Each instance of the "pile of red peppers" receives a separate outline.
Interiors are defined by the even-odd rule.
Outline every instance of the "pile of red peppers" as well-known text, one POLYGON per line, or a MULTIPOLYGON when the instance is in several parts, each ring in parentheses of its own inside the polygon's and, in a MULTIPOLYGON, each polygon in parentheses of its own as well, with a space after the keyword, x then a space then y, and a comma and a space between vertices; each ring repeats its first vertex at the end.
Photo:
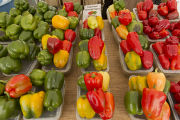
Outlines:
POLYGON ((169 31, 170 30, 172 35, 178 37, 180 41, 180 20, 176 22, 172 22, 170 25, 169 31))

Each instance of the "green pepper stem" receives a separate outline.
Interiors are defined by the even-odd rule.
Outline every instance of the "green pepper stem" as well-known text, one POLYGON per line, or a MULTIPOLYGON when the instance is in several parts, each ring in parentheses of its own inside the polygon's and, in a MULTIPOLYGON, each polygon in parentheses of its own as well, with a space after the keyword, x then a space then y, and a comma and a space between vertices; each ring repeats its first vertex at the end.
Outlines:
POLYGON ((156 68, 155 70, 156 74, 158 72, 158 68, 156 68))
POLYGON ((6 90, 4 93, 8 98, 9 100, 11 98, 8 92, 6 90))

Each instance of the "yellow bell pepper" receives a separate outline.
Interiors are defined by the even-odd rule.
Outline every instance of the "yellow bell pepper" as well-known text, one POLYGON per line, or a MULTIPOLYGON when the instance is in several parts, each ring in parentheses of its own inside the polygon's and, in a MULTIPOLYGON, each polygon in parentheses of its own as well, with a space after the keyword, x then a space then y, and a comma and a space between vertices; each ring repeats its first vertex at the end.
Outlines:
POLYGON ((102 53, 100 54, 105 54, 105 49, 106 47, 104 43, 104 46, 102 50, 102 53))
POLYGON ((125 40, 127 39, 128 31, 126 26, 121 24, 122 25, 119 25, 116 29, 117 32, 120 37, 125 40))
POLYGON ((114 7, 114 4, 113 4, 109 6, 108 9, 109 13, 112 12, 116 11, 114 7))
POLYGON ((102 87, 103 91, 107 91, 109 87, 110 77, 109 73, 107 72, 100 71, 99 73, 103 76, 103 86, 102 87))
POLYGON ((80 117, 83 118, 91 119, 92 118, 95 116, 95 113, 90 104, 87 98, 85 97, 87 96, 80 96, 77 101, 77 110, 80 117))
POLYGON ((98 27, 98 23, 95 16, 89 16, 88 19, 88 24, 89 28, 94 29, 98 27))
POLYGON ((64 50, 59 50, 59 52, 57 52, 54 56, 54 65, 58 68, 64 68, 67 63, 69 58, 69 54, 68 51, 64 50))
POLYGON ((93 60, 94 68, 99 71, 101 70, 105 70, 107 67, 107 56, 103 53, 102 53, 99 59, 95 60, 93 60))
POLYGON ((20 104, 23 115, 26 118, 39 118, 41 116, 43 109, 43 105, 44 95, 45 95, 44 91, 40 91, 40 92, 32 94, 27 94, 20 97, 20 104))
POLYGON ((52 19, 52 24, 54 28, 65 30, 68 29, 70 22, 66 17, 59 15, 55 15, 52 19))
POLYGON ((101 31, 104 27, 104 22, 101 16, 97 16, 96 18, 98 25, 98 27, 101 31))
POLYGON ((44 34, 46 35, 43 35, 41 42, 43 50, 46 49, 47 49, 47 44, 48 38, 52 37, 53 38, 58 38, 54 35, 52 36, 48 34, 44 34))

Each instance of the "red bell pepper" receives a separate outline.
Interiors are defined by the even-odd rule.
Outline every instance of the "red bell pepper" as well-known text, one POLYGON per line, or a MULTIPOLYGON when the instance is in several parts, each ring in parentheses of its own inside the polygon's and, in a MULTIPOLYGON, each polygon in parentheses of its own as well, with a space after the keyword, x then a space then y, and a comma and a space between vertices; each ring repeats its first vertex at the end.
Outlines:
POLYGON ((94 36, 97 36, 102 39, 102 34, 100 29, 99 28, 95 28, 94 32, 94 36))
POLYGON ((140 11, 139 10, 138 15, 139 20, 146 20, 147 18, 147 12, 145 11, 140 11))
POLYGON ((159 21, 158 17, 152 17, 148 19, 148 24, 153 27, 154 26, 156 26, 159 22, 159 21))
POLYGON ((92 73, 88 73, 84 75, 84 80, 86 87, 88 91, 93 91, 91 90, 102 88, 103 81, 103 77, 100 73, 94 72, 90 72, 92 73))
POLYGON ((171 44, 178 45, 179 43, 179 39, 175 36, 170 36, 170 37, 166 39, 165 44, 171 44))
POLYGON ((148 26, 149 24, 148 25, 148 20, 143 20, 143 26, 148 26))
POLYGON ((163 30, 159 32, 160 39, 167 37, 169 34, 169 32, 167 30, 163 29, 163 30))
POLYGON ((103 91, 100 87, 100 89, 98 89, 95 91, 96 90, 90 91, 88 91, 86 95, 89 102, 91 106, 96 113, 102 113, 104 111, 105 107, 105 96, 103 91))
POLYGON ((180 29, 174 29, 172 32, 173 37, 174 36, 178 36, 176 37, 180 38, 180 29))
POLYGON ((176 29, 180 29, 180 22, 179 20, 175 26, 176 29))
POLYGON ((172 11, 177 10, 177 1, 175 0, 168 0, 166 4, 168 8, 169 11, 172 11))
POLYGON ((143 50, 141 44, 139 40, 138 34, 135 32, 129 32, 127 38, 127 42, 128 44, 138 55, 143 56, 143 50))
POLYGON ((176 102, 176 103, 180 103, 180 93, 176 93, 174 94, 174 98, 176 102))
POLYGON ((100 58, 104 45, 104 43, 102 39, 96 36, 92 37, 88 42, 88 50, 90 55, 92 59, 96 60, 100 58))
POLYGON ((168 58, 168 57, 163 54, 162 54, 158 56, 159 60, 159 61, 161 65, 164 69, 168 70, 170 66, 170 62, 168 58))
POLYGON ((129 45, 128 45, 126 40, 122 40, 120 44, 120 46, 124 54, 126 54, 126 53, 131 51, 131 49, 129 45))
POLYGON ((78 17, 78 15, 76 11, 70 11, 68 14, 68 16, 78 17))
POLYGON ((153 4, 152 0, 144 0, 143 6, 143 10, 148 12, 153 8, 153 4))
POLYGON ((64 3, 65 9, 68 13, 69 12, 74 10, 74 6, 73 2, 66 2, 64 3))
POLYGON ((160 39, 160 36, 158 32, 151 32, 153 33, 149 33, 148 36, 150 39, 154 39, 155 40, 160 39))
POLYGON ((148 34, 152 32, 152 28, 148 25, 149 26, 144 26, 143 28, 143 32, 146 34, 148 34))
POLYGON ((168 15, 168 6, 167 8, 166 3, 160 3, 158 7, 158 12, 161 16, 165 16, 168 15))
POLYGON ((123 10, 119 11, 119 17, 118 18, 120 23, 126 26, 130 23, 131 23, 132 19, 132 18, 131 14, 129 10, 123 10))
POLYGON ((170 92, 174 94, 176 93, 180 93, 180 87, 177 83, 173 82, 171 82, 170 92))
POLYGON ((150 69, 152 67, 153 63, 153 56, 152 52, 144 50, 144 52, 143 50, 144 54, 145 55, 141 56, 141 60, 144 68, 146 69, 150 69))
POLYGON ((115 104, 113 94, 109 92, 105 92, 107 93, 104 93, 105 97, 105 108, 103 112, 98 114, 100 115, 100 117, 104 120, 111 119, 113 115, 115 107, 115 104))
POLYGON ((62 45, 62 41, 61 41, 57 38, 50 38, 52 37, 48 38, 47 45, 48 50, 51 54, 55 54, 56 53, 61 49, 62 45))
POLYGON ((171 69, 174 70, 180 70, 180 55, 176 55, 178 56, 173 57, 171 61, 171 69))
POLYGON ((159 32, 163 30, 164 29, 169 29, 170 25, 170 24, 169 20, 165 19, 161 20, 160 20, 158 25, 155 26, 155 31, 159 32))
POLYGON ((65 40, 67 40, 71 42, 73 42, 75 40, 76 36, 76 32, 72 31, 74 30, 68 29, 65 31, 64 38, 65 36, 65 40))
POLYGON ((160 115, 156 118, 152 120, 169 120, 170 118, 170 112, 171 114, 169 104, 166 102, 165 102, 162 107, 162 109, 160 115))
POLYGON ((180 80, 177 84, 180 86, 180 80))
POLYGON ((9 97, 16 98, 17 98, 21 96, 31 90, 32 86, 32 85, 31 81, 29 77, 23 74, 19 74, 21 75, 17 75, 11 78, 7 83, 5 87, 6 92, 11 96, 9 97))
POLYGON ((170 25, 169 30, 172 31, 174 30, 177 24, 177 22, 172 22, 170 25))
POLYGON ((155 89, 144 88, 143 91, 141 103, 143 111, 146 117, 152 119, 156 118, 160 115, 162 108, 162 107, 166 100, 166 94, 164 92, 155 90, 155 89))
POLYGON ((152 43, 152 48, 155 50, 158 55, 164 54, 163 53, 164 42, 157 42, 153 44, 152 43))
POLYGON ((164 52, 166 56, 170 59, 171 59, 176 56, 178 55, 178 45, 176 45, 166 44, 168 45, 164 45, 164 52))
POLYGON ((177 19, 179 16, 179 14, 177 10, 171 12, 165 17, 170 20, 177 19))
POLYGON ((180 104, 175 104, 174 107, 178 114, 180 115, 180 104))
POLYGON ((88 20, 86 20, 88 19, 84 20, 83 24, 83 28, 89 28, 88 25, 88 20))
POLYGON ((114 12, 110 12, 110 16, 112 20, 115 16, 119 16, 118 15, 117 11, 112 11, 114 12))
POLYGON ((137 12, 142 11, 143 11, 143 2, 139 2, 138 4, 137 2, 136 9, 137 7, 137 12))
POLYGON ((150 9, 152 10, 149 11, 148 18, 155 17, 159 16, 158 15, 158 14, 157 10, 150 9))
POLYGON ((62 48, 60 49, 68 51, 69 53, 71 51, 72 43, 70 41, 66 40, 65 39, 62 43, 62 48))

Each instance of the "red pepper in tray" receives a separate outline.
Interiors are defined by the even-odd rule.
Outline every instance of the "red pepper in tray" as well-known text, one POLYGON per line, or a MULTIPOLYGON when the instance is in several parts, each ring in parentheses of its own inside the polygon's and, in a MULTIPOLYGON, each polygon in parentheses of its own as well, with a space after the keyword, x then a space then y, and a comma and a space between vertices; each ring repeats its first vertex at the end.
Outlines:
POLYGON ((175 36, 170 36, 170 37, 166 39, 165 44, 171 44, 178 45, 179 43, 179 39, 175 36))
POLYGON ((169 20, 165 19, 161 20, 160 20, 158 25, 155 26, 155 31, 159 32, 163 30, 164 29, 169 29, 170 25, 170 24, 169 20))
POLYGON ((164 52, 166 56, 170 59, 171 59, 176 56, 178 55, 178 45, 176 45, 166 44, 168 45, 164 45, 164 52))
POLYGON ((174 107, 175 109, 178 113, 180 116, 180 104, 175 104, 174 107))
POLYGON ((68 14, 68 16, 78 17, 78 15, 76 11, 70 11, 68 14))
POLYGON ((148 34, 152 32, 152 28, 148 25, 149 26, 144 26, 143 28, 143 32, 146 34, 148 34))
POLYGON ((137 7, 137 12, 142 11, 143 11, 143 2, 139 2, 138 4, 137 2, 136 9, 137 7))
POLYGON ((180 29, 180 19, 175 26, 176 29, 180 29))
POLYGON ((146 20, 147 18, 147 12, 145 11, 140 11, 139 10, 138 15, 139 20, 146 20))
POLYGON ((163 53, 164 42, 157 42, 153 44, 152 43, 152 48, 155 50, 158 55, 164 54, 163 53))
POLYGON ((168 15, 168 8, 166 4, 167 3, 160 3, 158 7, 158 12, 161 16, 165 16, 168 15))
POLYGON ((129 10, 123 10, 119 11, 119 17, 118 18, 120 23, 126 26, 130 23, 131 23, 132 19, 132 18, 131 14, 129 10))
POLYGON ((154 39, 155 40, 160 39, 160 37, 159 32, 151 32, 153 33, 149 33, 148 36, 150 39, 154 39))
POLYGON ((65 40, 67 40, 71 42, 73 42, 75 40, 76 36, 76 32, 72 31, 74 30, 68 29, 65 31, 64 38, 65 36, 65 40))
POLYGON ((169 11, 172 11, 177 10, 177 1, 175 0, 168 0, 166 4, 168 8, 169 11))
POLYGON ((174 96, 174 100, 175 98, 176 103, 180 103, 180 91, 179 93, 175 93, 174 96))
POLYGON ((180 29, 176 29, 172 31, 172 35, 174 36, 178 36, 176 37, 180 38, 180 29))
POLYGON ((164 69, 168 70, 170 66, 170 62, 168 58, 168 57, 163 54, 162 54, 158 56, 159 60, 159 61, 161 65, 164 69))
POLYGON ((150 9, 152 10, 149 11, 148 18, 155 17, 159 16, 158 15, 158 14, 157 10, 150 9))
POLYGON ((126 54, 126 53, 131 51, 131 49, 127 43, 127 41, 126 40, 122 40, 120 44, 120 46, 124 54, 126 54))
POLYGON ((64 3, 65 9, 68 13, 69 12, 74 10, 74 6, 73 2, 66 2, 64 3))
POLYGON ((148 19, 148 24, 153 27, 153 26, 157 26, 155 25, 159 24, 159 20, 158 17, 152 17, 148 19))
POLYGON ((47 45, 48 51, 52 54, 54 54, 58 52, 62 47, 62 41, 60 41, 60 40, 56 38, 50 38, 52 37, 48 38, 47 45))
POLYGON ((141 44, 139 40, 138 34, 135 32, 129 32, 127 38, 127 42, 128 44, 138 55, 143 56, 143 50, 141 44))
POLYGON ((179 14, 177 10, 174 11, 169 13, 166 17, 166 18, 170 20, 177 19, 179 16, 179 14))
POLYGON ((174 70, 180 70, 180 55, 176 55, 178 56, 173 57, 171 61, 171 69, 174 70))
POLYGON ((161 39, 166 37, 170 34, 169 33, 167 30, 163 29, 163 30, 159 32, 159 35, 161 39))
POLYGON ((62 43, 62 48, 60 49, 68 51, 69 53, 71 51, 72 43, 70 41, 66 40, 65 39, 62 43))
POLYGON ((94 32, 94 36, 97 36, 102 39, 102 33, 100 29, 99 28, 95 28, 94 32))
POLYGON ((148 12, 153 8, 153 4, 152 0, 144 0, 143 6, 143 10, 148 12))
POLYGON ((170 92, 174 94, 175 93, 180 93, 180 87, 177 83, 173 82, 171 82, 170 92))
POLYGON ((170 25, 169 30, 172 31, 174 30, 177 24, 176 22, 172 22, 170 25))
POLYGON ((143 20, 143 26, 148 26, 149 24, 148 25, 148 20, 143 20))
POLYGON ((141 56, 141 60, 144 68, 146 69, 150 69, 152 67, 153 63, 153 56, 152 52, 144 50, 144 52, 143 50, 144 54, 145 55, 141 56))
POLYGON ((83 28, 89 28, 88 25, 88 20, 86 19, 83 23, 83 28))

